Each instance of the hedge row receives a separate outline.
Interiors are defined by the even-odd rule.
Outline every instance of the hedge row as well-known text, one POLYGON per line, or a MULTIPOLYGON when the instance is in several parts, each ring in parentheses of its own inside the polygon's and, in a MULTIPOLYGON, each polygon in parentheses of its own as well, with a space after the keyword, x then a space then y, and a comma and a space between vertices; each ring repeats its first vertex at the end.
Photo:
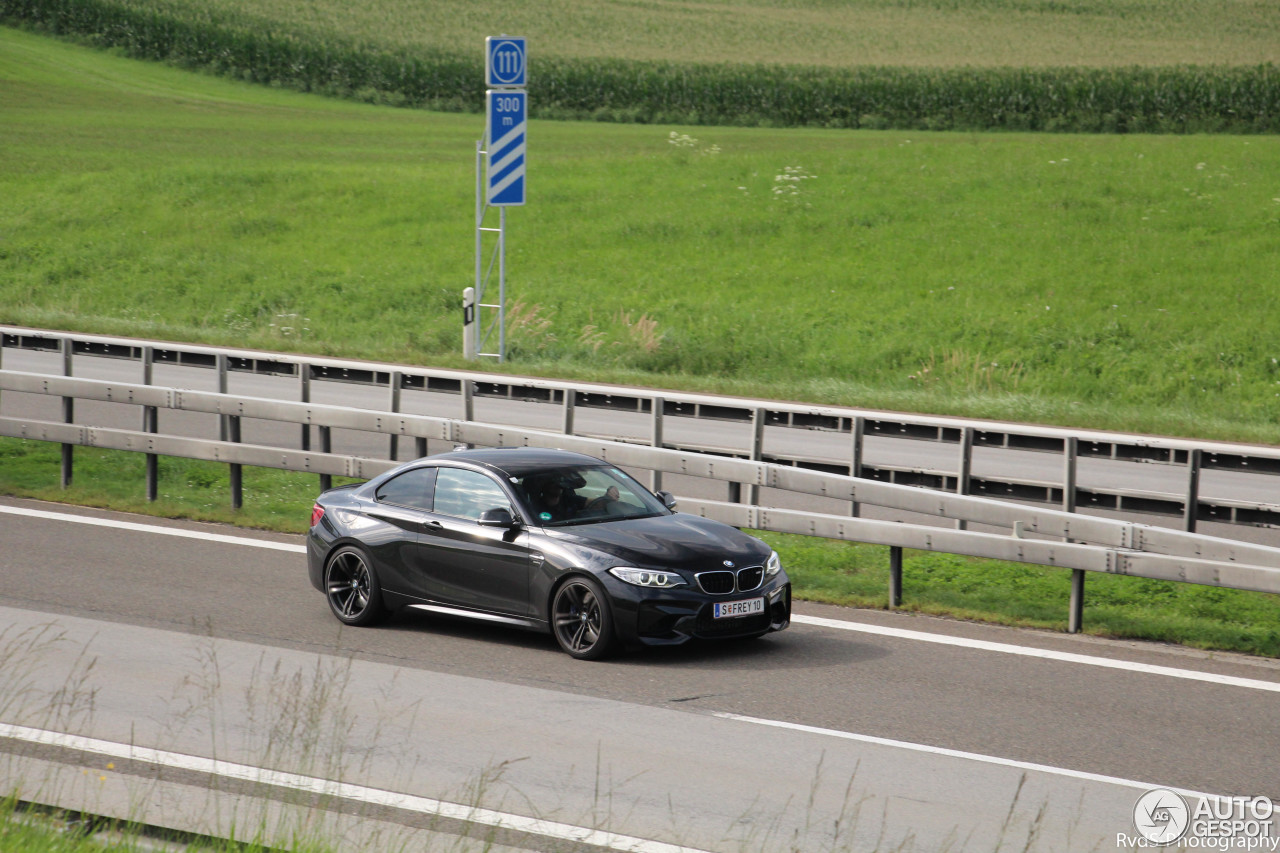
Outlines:
MULTIPOLYGON (((915 129, 1000 129, 1099 132, 1221 132, 1272 133, 1280 131, 1280 69, 1271 64, 1248 67, 921 69, 883 68, 834 69, 790 66, 716 65, 540 57, 530 73, 531 111, 535 117, 719 125, 861 127, 915 129)), ((170 61, 254 81, 372 101, 456 111, 481 111, 483 104, 483 73, 479 47, 465 54, 425 49, 413 52, 337 40, 311 40, 198 8, 182 12, 150 10, 105 0, 0 0, 0 19, 57 34, 75 36, 143 58, 170 61)))

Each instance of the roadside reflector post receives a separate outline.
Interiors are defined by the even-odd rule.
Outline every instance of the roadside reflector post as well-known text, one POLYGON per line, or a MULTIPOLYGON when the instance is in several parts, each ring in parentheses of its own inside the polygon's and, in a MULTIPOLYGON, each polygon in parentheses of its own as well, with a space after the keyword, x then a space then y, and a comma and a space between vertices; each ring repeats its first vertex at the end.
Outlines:
MULTIPOLYGON (((60 476, 61 488, 66 489, 72 484, 73 476, 73 444, 61 444, 61 467, 60 476)), ((74 343, 71 337, 65 337, 60 340, 60 347, 63 364, 63 375, 69 377, 73 375, 73 359, 74 343)), ((62 397, 62 411, 64 423, 70 424, 74 423, 74 397, 62 397)))
POLYGON ((889 605, 891 609, 900 607, 902 603, 903 550, 901 546, 890 546, 889 552, 890 558, 889 605))
POLYGON ((477 360, 477 336, 475 288, 469 286, 464 289, 463 294, 463 350, 464 358, 471 360, 477 360))
POLYGON ((1084 599, 1085 571, 1081 569, 1072 569, 1068 627, 1068 633, 1079 633, 1082 628, 1084 599))

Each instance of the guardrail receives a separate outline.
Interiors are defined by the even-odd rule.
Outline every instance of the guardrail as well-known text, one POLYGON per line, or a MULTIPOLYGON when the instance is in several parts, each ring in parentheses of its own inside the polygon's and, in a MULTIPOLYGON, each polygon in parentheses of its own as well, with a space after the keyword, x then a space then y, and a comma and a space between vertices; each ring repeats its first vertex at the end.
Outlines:
MULTIPOLYGON (((368 478, 395 466, 394 461, 239 443, 239 419, 252 418, 330 429, 345 428, 425 441, 432 439, 470 445, 558 447, 588 453, 622 466, 825 497, 925 514, 954 521, 1006 527, 1013 536, 709 501, 684 500, 683 509, 743 527, 1000 559, 1072 569, 1073 589, 1069 624, 1077 631, 1082 620, 1084 571, 1097 571, 1276 593, 1280 591, 1280 548, 971 496, 958 495, 774 463, 470 421, 248 397, 155 386, 0 370, 0 390, 124 404, 141 407, 147 429, 125 430, 0 416, 0 435, 57 442, 64 446, 64 464, 69 466, 70 448, 79 445, 225 462, 232 466, 234 491, 239 466, 250 465, 313 473, 368 478), (227 421, 227 441, 163 435, 152 432, 159 408, 216 414, 227 421), (1029 534, 1054 540, 1024 538, 1029 534)), ((895 607, 901 596, 901 563, 898 549, 890 597, 895 607)), ((155 465, 148 465, 148 493, 154 495, 155 465)))
MULTIPOLYGON (((1280 448, 1042 427, 848 408, 816 406, 461 371, 130 339, 4 326, 0 328, 0 367, 4 349, 59 353, 64 375, 71 375, 73 358, 78 355, 131 360, 140 364, 143 384, 149 384, 155 365, 179 365, 214 370, 219 390, 228 390, 228 376, 239 373, 295 378, 298 402, 310 402, 313 383, 349 383, 386 389, 386 412, 397 414, 404 391, 457 395, 459 419, 473 421, 476 399, 518 400, 558 408, 562 433, 575 434, 575 412, 595 409, 631 413, 648 419, 647 435, 632 438, 656 446, 666 446, 814 470, 848 473, 865 478, 956 493, 985 495, 1058 507, 1070 512, 1082 508, 1179 519, 1184 530, 1195 531, 1201 520, 1248 526, 1280 527, 1280 504, 1201 495, 1201 473, 1210 469, 1280 476, 1280 448), (1078 485, 1077 466, 1083 460, 1106 460, 1179 469, 1183 488, 1177 491, 1078 485), (986 448, 1059 456, 1061 476, 1039 479, 972 475, 974 450, 986 448), (934 465, 867 464, 865 442, 872 437, 901 439, 953 448, 954 467, 943 470, 934 465), (765 450, 765 428, 814 431, 848 436, 847 453, 837 458, 765 450), (671 441, 669 419, 740 424, 747 439, 739 446, 671 441)), ((303 447, 309 447, 310 432, 303 430, 303 447)))

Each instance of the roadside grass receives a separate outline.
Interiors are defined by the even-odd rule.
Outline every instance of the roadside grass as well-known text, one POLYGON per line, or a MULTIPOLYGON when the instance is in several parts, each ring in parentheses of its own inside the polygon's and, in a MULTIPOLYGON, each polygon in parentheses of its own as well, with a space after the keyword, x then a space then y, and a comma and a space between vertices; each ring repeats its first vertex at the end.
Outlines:
MULTIPOLYGON (((532 122, 530 204, 509 216, 510 372, 913 411, 1269 443, 1280 442, 1280 352, 1271 333, 1280 317, 1280 138, 1223 136, 1080 136, 681 128, 532 122)), ((188 74, 4 29, 0 31, 0 147, 0 322, 460 367, 460 294, 474 271, 474 154, 480 119, 355 105, 188 74)))
MULTIPOLYGON (((318 488, 317 476, 245 466, 243 510, 230 509, 228 468, 224 464, 160 457, 160 498, 154 503, 146 502, 142 454, 76 447, 73 485, 64 491, 59 485, 60 451, 55 443, 0 438, 0 494, 167 517, 232 524, 287 533, 304 533, 318 488)), ((1194 647, 1280 657, 1280 596, 1090 572, 1086 583, 1085 632, 1100 636, 1177 643, 1194 647)), ((1060 631, 1066 628, 1070 572, 1031 565, 978 559, 941 553, 905 551, 903 609, 966 620, 1060 631)), ((888 548, 759 531, 754 532, 781 553, 796 598, 851 607, 885 609, 888 601, 888 548)), ((335 484, 354 481, 335 477, 335 484)))

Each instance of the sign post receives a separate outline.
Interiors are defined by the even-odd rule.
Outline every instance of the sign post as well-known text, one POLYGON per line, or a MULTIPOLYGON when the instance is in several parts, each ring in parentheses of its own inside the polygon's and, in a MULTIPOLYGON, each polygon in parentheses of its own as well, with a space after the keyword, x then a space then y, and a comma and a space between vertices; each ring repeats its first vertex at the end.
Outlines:
POLYGON ((486 120, 484 138, 477 144, 476 177, 476 265, 472 307, 466 315, 470 320, 470 328, 465 330, 464 356, 468 358, 495 357, 500 362, 505 361, 505 260, 506 208, 526 204, 526 138, 528 107, 527 84, 527 52, 524 38, 502 36, 485 38, 486 120), (497 235, 487 267, 484 262, 485 234, 497 235), (498 292, 496 301, 486 293, 497 263, 498 292), (498 227, 485 227, 485 217, 491 207, 499 211, 498 227))

